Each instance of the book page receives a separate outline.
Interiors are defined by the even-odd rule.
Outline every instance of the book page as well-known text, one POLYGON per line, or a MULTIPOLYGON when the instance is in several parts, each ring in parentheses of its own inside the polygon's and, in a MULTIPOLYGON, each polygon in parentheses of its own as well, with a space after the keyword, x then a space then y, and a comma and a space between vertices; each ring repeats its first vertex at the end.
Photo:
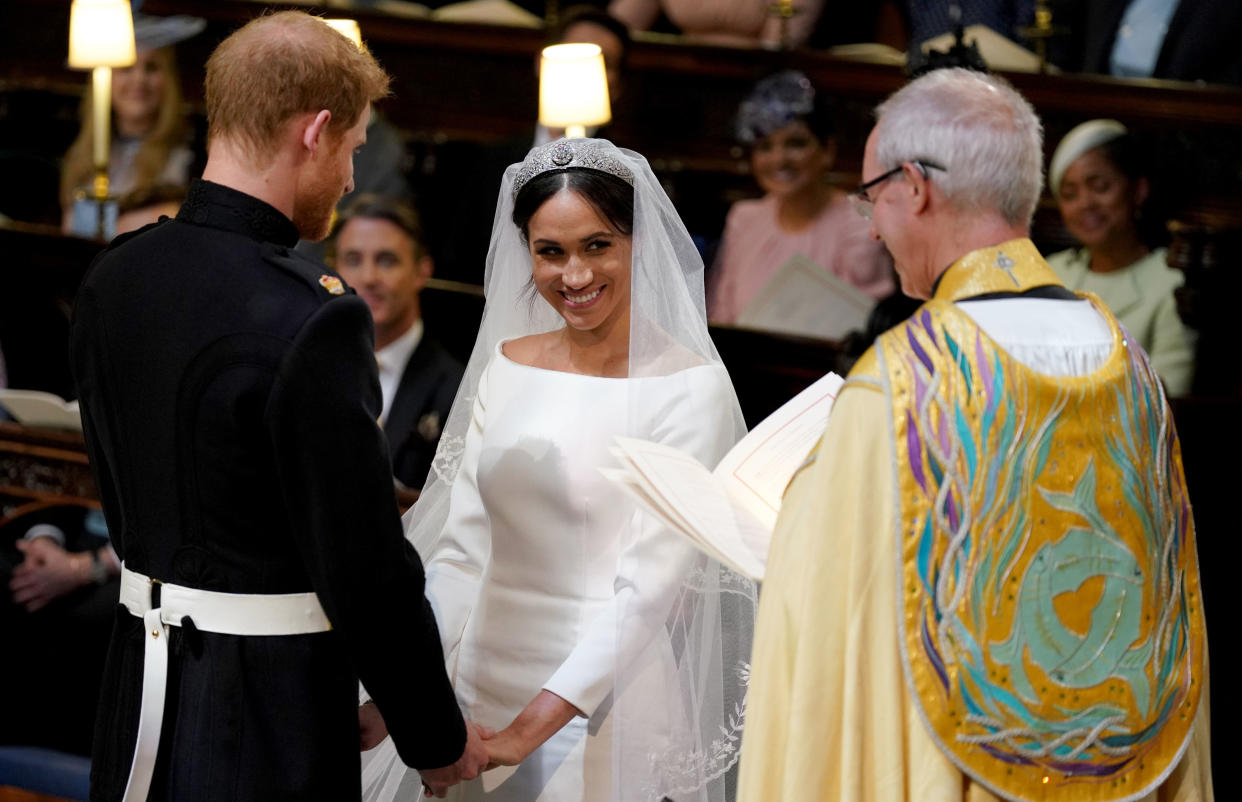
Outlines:
POLYGON ((736 326, 837 341, 853 330, 864 328, 874 302, 869 296, 800 254, 795 254, 769 279, 737 318, 736 326))
POLYGON ((642 509, 687 539, 697 548, 718 561, 744 574, 748 573, 734 562, 734 557, 721 551, 714 542, 701 536, 692 529, 657 496, 649 493, 632 462, 624 454, 619 458, 625 467, 613 468, 599 468, 600 472, 617 486, 642 509))
POLYGON ((81 418, 77 401, 67 402, 55 394, 39 391, 0 388, 0 403, 20 425, 32 427, 55 428, 82 431, 81 418))
POLYGON ((730 451, 712 473, 691 456, 674 447, 633 438, 617 437, 613 452, 621 467, 598 469, 643 508, 694 543, 702 551, 745 576, 761 581, 785 487, 824 431, 830 410, 844 380, 831 372, 808 387, 759 424, 730 451))
MULTIPOLYGON (((617 442, 623 454, 623 470, 628 469, 626 477, 620 484, 633 498, 698 545, 702 550, 744 575, 754 577, 762 574, 763 559, 766 554, 766 538, 757 550, 743 539, 739 526, 739 519, 718 479, 693 457, 675 448, 647 441, 618 437, 617 442)), ((744 527, 751 533, 764 528, 755 521, 744 527)), ((616 480, 607 469, 602 469, 607 477, 616 480)))
POLYGON ((830 372, 804 390, 759 424, 735 446, 721 461, 714 472, 720 479, 733 504, 743 509, 771 532, 776 522, 785 488, 823 433, 834 401, 843 383, 841 376, 830 372))

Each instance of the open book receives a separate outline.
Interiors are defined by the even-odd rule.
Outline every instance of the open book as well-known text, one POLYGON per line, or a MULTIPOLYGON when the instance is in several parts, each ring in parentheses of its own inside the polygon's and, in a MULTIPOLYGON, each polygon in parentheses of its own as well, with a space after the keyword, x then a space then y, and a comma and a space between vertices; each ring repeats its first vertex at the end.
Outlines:
POLYGON ((829 340, 839 340, 851 331, 864 328, 874 302, 872 298, 801 254, 795 254, 772 275, 738 316, 736 326, 829 340))
POLYGON ((39 391, 0 388, 0 405, 20 424, 31 427, 54 428, 81 431, 82 427, 78 401, 67 402, 55 394, 39 391))
POLYGON ((844 380, 830 372, 793 398, 759 424, 727 453, 713 472, 677 448, 637 439, 618 437, 614 450, 621 467, 600 469, 606 477, 619 485, 645 510, 692 541, 702 551, 753 580, 762 580, 771 538, 785 488, 824 431, 831 408, 844 380))

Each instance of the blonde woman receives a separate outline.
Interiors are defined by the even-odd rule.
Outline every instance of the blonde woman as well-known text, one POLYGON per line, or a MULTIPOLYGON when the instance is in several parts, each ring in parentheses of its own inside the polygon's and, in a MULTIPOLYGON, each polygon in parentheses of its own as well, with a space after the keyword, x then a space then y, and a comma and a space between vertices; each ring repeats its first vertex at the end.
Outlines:
MULTIPOLYGON (((159 185, 185 185, 191 176, 195 153, 187 146, 188 134, 174 53, 170 45, 143 50, 141 41, 135 65, 112 70, 112 124, 109 163, 109 195, 118 198, 132 191, 159 185)), ((89 86, 83 97, 81 131, 65 155, 61 175, 61 201, 63 212, 63 229, 68 233, 94 235, 95 226, 87 204, 80 202, 90 193, 94 172, 92 153, 94 126, 92 115, 93 91, 89 86)))

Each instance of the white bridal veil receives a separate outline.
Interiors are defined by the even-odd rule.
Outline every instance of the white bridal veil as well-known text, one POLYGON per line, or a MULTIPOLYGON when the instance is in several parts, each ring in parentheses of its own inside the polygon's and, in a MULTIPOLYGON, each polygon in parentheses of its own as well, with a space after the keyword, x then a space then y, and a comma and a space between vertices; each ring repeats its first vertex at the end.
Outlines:
MULTIPOLYGON (((612 724, 612 800, 689 800, 723 802, 731 797, 744 717, 756 596, 754 584, 687 547, 687 567, 679 585, 660 592, 658 605, 628 603, 627 589, 617 582, 616 659, 611 700, 605 705, 612 724), (654 647, 672 657, 664 699, 627 692, 640 670, 625 656, 654 647), (678 725, 657 736, 650 731, 650 710, 659 704, 678 725)), ((630 171, 634 186, 629 377, 664 376, 697 366, 721 363, 708 333, 704 306, 703 263, 673 205, 642 156, 602 140, 562 140, 532 151, 524 163, 528 168, 542 158, 538 172, 603 165, 602 172, 630 171), (547 161, 553 148, 560 148, 552 165, 547 161)), ((442 436, 432 469, 418 502, 407 515, 407 535, 426 564, 434 559, 449 511, 451 489, 458 472, 480 380, 500 341, 561 328, 561 317, 530 288, 531 256, 512 218, 514 185, 524 166, 516 163, 506 170, 500 190, 486 265, 486 305, 476 343, 442 436)), ((364 800, 416 799, 420 783, 407 777, 390 741, 363 755, 364 800)), ((720 419, 703 424, 720 433, 707 459, 717 460, 746 431, 736 397, 730 390, 716 412, 720 419)), ((630 435, 643 438, 641 410, 648 410, 649 381, 625 381, 630 435)), ((655 524, 635 508, 622 540, 643 537, 655 524)))

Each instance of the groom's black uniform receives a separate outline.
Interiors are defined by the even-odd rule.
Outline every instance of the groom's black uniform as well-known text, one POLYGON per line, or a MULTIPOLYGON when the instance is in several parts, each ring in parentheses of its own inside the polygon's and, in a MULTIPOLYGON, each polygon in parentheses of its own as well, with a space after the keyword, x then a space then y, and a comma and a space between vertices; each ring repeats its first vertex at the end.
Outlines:
MULTIPOLYGON (((401 534, 384 437, 376 423, 380 401, 369 309, 327 269, 291 251, 299 235, 290 220, 266 203, 215 183, 196 182, 178 216, 116 240, 95 262, 78 295, 70 347, 86 437, 114 546, 130 569, 167 583, 229 593, 270 594, 316 591, 333 631, 302 635, 248 636, 202 633, 188 623, 170 628, 169 680, 151 800, 342 800, 359 798, 357 677, 378 702, 403 760, 416 768, 447 766, 462 755, 466 730, 445 673, 436 624, 423 594, 424 574, 417 556, 401 534)), ((143 620, 118 607, 97 720, 92 771, 92 800, 118 800, 126 784, 138 721, 144 645, 143 620)))

